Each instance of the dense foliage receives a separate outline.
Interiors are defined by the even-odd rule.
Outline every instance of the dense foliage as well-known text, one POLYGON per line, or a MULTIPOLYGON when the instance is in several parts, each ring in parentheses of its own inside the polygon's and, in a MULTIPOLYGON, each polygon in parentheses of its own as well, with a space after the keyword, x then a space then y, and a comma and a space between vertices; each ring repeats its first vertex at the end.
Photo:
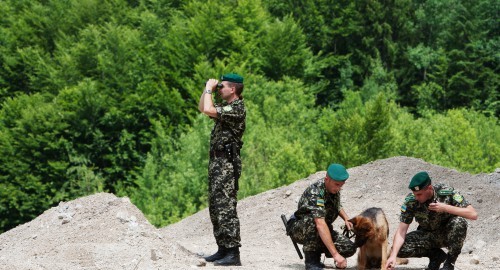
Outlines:
POLYGON ((227 72, 238 72, 245 77, 244 95, 247 108, 247 130, 244 138, 242 175, 239 196, 245 197, 295 181, 338 161, 350 168, 373 160, 399 155, 414 156, 436 164, 474 173, 492 171, 500 166, 499 39, 499 6, 496 0, 416 0, 368 1, 296 0, 286 1, 232 0, 186 1, 164 0, 0 0, 0 177, 0 233, 29 220, 60 201, 103 191, 129 196, 155 226, 164 226, 206 207, 208 148, 211 120, 197 112, 197 103, 206 80, 227 72))

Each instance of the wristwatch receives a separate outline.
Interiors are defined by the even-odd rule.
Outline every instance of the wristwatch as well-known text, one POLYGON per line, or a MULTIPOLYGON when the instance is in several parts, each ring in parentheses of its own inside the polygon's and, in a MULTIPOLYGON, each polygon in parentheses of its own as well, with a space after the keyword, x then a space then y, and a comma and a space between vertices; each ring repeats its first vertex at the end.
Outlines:
POLYGON ((210 89, 205 89, 205 93, 210 94, 212 94, 212 90, 210 89))

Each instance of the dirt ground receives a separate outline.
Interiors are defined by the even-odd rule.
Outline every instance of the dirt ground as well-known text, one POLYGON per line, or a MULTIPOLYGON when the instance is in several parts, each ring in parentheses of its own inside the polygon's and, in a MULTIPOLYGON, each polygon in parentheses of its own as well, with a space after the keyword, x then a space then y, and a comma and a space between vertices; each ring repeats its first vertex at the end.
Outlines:
MULTIPOLYGON (((299 259, 290 240, 285 234, 283 224, 279 216, 283 213, 289 215, 294 212, 300 195, 309 184, 325 176, 325 172, 321 171, 285 186, 243 199, 238 204, 242 238, 241 257, 243 267, 216 267, 199 257, 217 251, 207 208, 177 223, 161 228, 156 228, 149 223, 139 209, 132 204, 128 198, 120 198, 108 193, 100 193, 67 202, 62 202, 56 207, 51 208, 35 219, 0 235, 0 269, 18 270, 33 269, 86 269, 208 269, 304 269, 303 261, 299 259)), ((391 240, 398 223, 400 205, 408 192, 407 183, 415 173, 427 170, 435 183, 444 182, 456 188, 478 211, 479 217, 478 221, 469 221, 469 229, 464 247, 456 265, 456 270, 500 269, 500 203, 500 168, 491 173, 473 175, 430 164, 419 159, 404 157, 394 157, 373 162, 348 169, 350 176, 342 190, 342 202, 347 214, 351 217, 370 207, 381 207, 389 219, 391 240)), ((397 268, 409 270, 423 269, 427 264, 427 258, 410 258, 409 264, 397 268)), ((348 259, 348 269, 356 269, 356 255, 348 259)), ((333 259, 324 259, 327 268, 334 269, 333 259)), ((339 230, 343 222, 336 220, 333 228, 339 230)), ((414 223, 409 230, 416 229, 414 223)))

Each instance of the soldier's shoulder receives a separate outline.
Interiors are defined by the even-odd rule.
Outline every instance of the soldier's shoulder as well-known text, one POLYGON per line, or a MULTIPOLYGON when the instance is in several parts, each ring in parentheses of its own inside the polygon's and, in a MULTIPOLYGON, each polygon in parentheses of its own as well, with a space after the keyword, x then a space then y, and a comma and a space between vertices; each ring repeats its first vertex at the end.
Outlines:
POLYGON ((244 107, 245 105, 244 106, 244 101, 242 99, 238 99, 236 100, 232 102, 231 101, 231 105, 235 106, 236 108, 236 106, 240 107, 244 107))
POLYGON ((410 194, 407 194, 404 200, 403 206, 404 205, 406 205, 408 207, 412 207, 417 204, 418 201, 416 199, 413 193, 408 193, 410 194))
POLYGON ((454 188, 448 185, 444 184, 438 184, 434 186, 434 187, 436 191, 439 196, 449 196, 454 194, 454 188))
POLYGON ((322 180, 318 180, 310 185, 308 189, 311 194, 323 196, 324 194, 324 183, 322 180))
POLYGON ((408 193, 405 198, 405 202, 411 202, 416 201, 416 199, 413 193, 408 193))

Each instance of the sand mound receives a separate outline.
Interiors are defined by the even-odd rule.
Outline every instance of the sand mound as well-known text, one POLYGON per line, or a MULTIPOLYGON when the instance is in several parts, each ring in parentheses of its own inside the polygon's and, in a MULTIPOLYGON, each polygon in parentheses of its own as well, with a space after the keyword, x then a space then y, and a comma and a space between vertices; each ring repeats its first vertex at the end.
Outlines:
MULTIPOLYGON (((202 265, 198 256, 214 252, 216 248, 207 208, 175 224, 159 229, 154 228, 127 198, 118 198, 112 194, 101 193, 68 202, 61 202, 59 206, 50 209, 34 220, 0 235, 0 269, 190 269, 194 268, 211 269, 228 267, 216 267, 211 264, 202 265)), ((350 178, 344 187, 342 203, 348 215, 353 216, 371 206, 380 207, 385 211, 390 223, 391 237, 398 224, 399 207, 408 191, 407 184, 413 174, 422 170, 428 171, 435 182, 448 183, 462 192, 478 211, 480 220, 471 221, 463 253, 457 261, 457 270, 499 269, 500 261, 499 203, 500 199, 500 171, 489 174, 472 175, 430 164, 418 159, 403 157, 397 157, 377 161, 349 169, 350 178)), ((303 261, 298 258, 289 238, 285 236, 280 213, 290 214, 294 211, 299 197, 309 184, 323 177, 326 172, 318 172, 294 183, 241 200, 237 206, 241 224, 242 247, 241 251, 242 267, 232 267, 228 269, 303 269, 303 261)), ((411 258, 409 264, 399 269, 424 269, 428 259, 411 258)), ((348 259, 348 269, 357 269, 355 256, 348 259)), ((333 269, 333 261, 327 258, 324 264, 333 269)), ((343 224, 338 220, 333 224, 336 230, 343 224)))
POLYGON ((162 236, 155 227, 148 222, 140 210, 133 205, 128 198, 117 198, 114 194, 101 193, 68 202, 62 202, 56 207, 51 208, 32 221, 0 235, 0 269, 165 269, 165 262, 169 262, 172 269, 197 263, 197 259, 167 236, 162 236))

